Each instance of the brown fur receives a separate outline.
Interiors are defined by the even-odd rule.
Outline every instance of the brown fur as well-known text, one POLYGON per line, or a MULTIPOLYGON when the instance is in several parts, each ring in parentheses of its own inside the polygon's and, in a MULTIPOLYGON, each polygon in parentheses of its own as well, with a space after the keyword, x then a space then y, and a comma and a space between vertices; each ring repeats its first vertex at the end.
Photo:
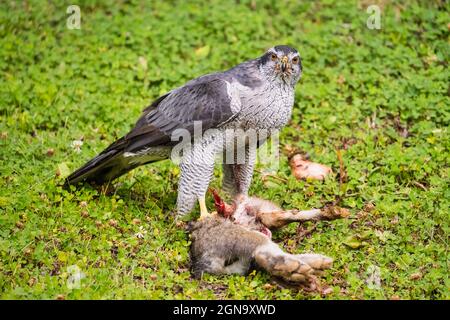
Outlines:
POLYGON ((289 210, 285 211, 269 201, 256 198, 250 198, 242 196, 237 196, 232 206, 234 211, 230 219, 215 214, 208 218, 191 223, 189 230, 192 242, 190 250, 193 275, 197 277, 201 276, 204 272, 215 274, 229 274, 233 273, 246 274, 253 263, 274 275, 290 282, 309 282, 324 269, 331 267, 332 259, 318 254, 302 254, 294 255, 283 252, 270 238, 270 232, 266 233, 267 228, 274 229, 295 221, 333 219, 345 216, 348 212, 338 208, 327 208, 320 210, 311 210, 307 211, 289 210))
POLYGON ((260 232, 245 228, 215 214, 213 217, 198 221, 191 224, 190 228, 192 245, 190 250, 193 272, 195 276, 200 276, 203 272, 216 273, 226 273, 220 271, 238 260, 242 258, 247 259, 250 265, 255 248, 266 243, 270 240, 260 232))

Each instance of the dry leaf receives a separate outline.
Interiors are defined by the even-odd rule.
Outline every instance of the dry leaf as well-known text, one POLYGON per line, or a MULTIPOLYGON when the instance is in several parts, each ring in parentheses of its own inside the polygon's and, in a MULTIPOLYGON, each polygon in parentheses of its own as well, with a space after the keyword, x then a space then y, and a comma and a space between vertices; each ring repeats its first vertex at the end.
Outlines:
POLYGON ((46 155, 50 157, 54 155, 55 151, 53 148, 48 148, 50 149, 47 149, 46 155))
POLYGON ((410 279, 413 280, 418 280, 422 278, 422 274, 419 272, 415 273, 414 273, 410 275, 410 279))

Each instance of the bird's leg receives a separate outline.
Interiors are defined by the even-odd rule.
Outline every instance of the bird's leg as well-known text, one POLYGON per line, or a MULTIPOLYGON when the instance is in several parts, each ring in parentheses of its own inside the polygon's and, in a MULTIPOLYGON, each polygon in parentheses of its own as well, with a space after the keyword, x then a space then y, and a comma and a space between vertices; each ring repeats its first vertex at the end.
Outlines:
POLYGON ((208 185, 212 175, 212 169, 208 170, 209 171, 206 175, 200 166, 193 164, 181 164, 181 174, 178 187, 177 210, 177 216, 183 216, 191 211, 195 205, 197 200, 200 206, 201 218, 209 216, 205 201, 205 196, 208 185))
MULTIPOLYGON (((182 192, 183 188, 179 186, 178 196, 177 201, 177 212, 176 214, 178 218, 182 217, 187 214, 192 210, 195 205, 196 199, 195 195, 190 194, 188 193, 182 192)), ((183 184, 180 185, 183 186, 183 184)))
POLYGON ((199 219, 201 220, 202 219, 207 218, 211 216, 207 209, 205 201, 205 196, 203 195, 198 198, 198 200, 200 208, 200 215, 199 219))
POLYGON ((180 177, 178 185, 178 197, 177 202, 178 210, 178 214, 182 215, 190 212, 195 204, 195 200, 199 202, 201 214, 201 218, 209 217, 205 201, 205 195, 213 175, 215 160, 215 156, 218 148, 223 145, 220 139, 214 140, 211 132, 210 135, 203 137, 201 141, 193 144, 192 149, 187 151, 184 155, 180 163, 180 177))
POLYGON ((237 188, 234 172, 234 164, 228 164, 224 163, 223 166, 223 177, 222 188, 225 193, 229 195, 227 196, 234 197, 237 193, 236 187, 237 188))
POLYGON ((233 173, 235 181, 235 193, 240 194, 247 195, 250 187, 253 174, 254 167, 256 159, 256 148, 251 146, 247 146, 245 152, 245 163, 237 163, 233 165, 233 173))

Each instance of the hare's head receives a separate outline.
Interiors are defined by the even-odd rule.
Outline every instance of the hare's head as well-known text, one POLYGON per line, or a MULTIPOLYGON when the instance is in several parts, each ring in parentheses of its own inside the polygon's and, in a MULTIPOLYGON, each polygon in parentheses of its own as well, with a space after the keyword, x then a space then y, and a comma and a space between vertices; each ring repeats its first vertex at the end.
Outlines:
POLYGON ((256 230, 271 238, 272 233, 262 222, 259 218, 259 214, 262 208, 261 205, 261 199, 250 197, 240 194, 236 195, 231 204, 227 204, 220 196, 216 190, 211 189, 214 199, 217 214, 238 224, 253 230, 256 230))

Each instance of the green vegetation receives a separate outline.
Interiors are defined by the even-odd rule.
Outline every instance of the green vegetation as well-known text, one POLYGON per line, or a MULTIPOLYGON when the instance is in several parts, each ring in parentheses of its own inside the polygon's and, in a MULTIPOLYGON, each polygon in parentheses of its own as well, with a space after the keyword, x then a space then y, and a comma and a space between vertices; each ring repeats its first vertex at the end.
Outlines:
MULTIPOLYGON (((68 3, 36 1, 1 1, 0 11, 0 297, 18 299, 94 299, 174 299, 184 298, 289 299, 320 298, 343 299, 449 299, 449 157, 449 5, 443 1, 381 1, 381 30, 371 30, 366 27, 368 1, 265 1, 141 1, 77 1, 81 9, 81 30, 69 30, 66 26, 68 3), (62 178, 130 129, 144 107, 161 94, 196 76, 230 67, 242 61, 259 56, 265 49, 277 44, 295 45, 303 57, 304 76, 297 88, 295 108, 291 124, 280 134, 284 150, 294 148, 308 152, 313 160, 332 166, 335 173, 324 182, 295 181, 284 155, 276 177, 262 177, 263 166, 255 175, 251 193, 273 200, 284 207, 313 208, 341 197, 341 205, 351 209, 351 219, 289 227, 273 236, 291 252, 315 251, 335 258, 334 268, 325 273, 322 284, 331 288, 328 295, 278 287, 264 272, 254 272, 247 277, 236 276, 218 277, 207 275, 201 280, 193 280, 189 272, 189 238, 169 213, 175 209, 178 168, 168 161, 140 168, 119 179, 110 195, 90 188, 68 191, 60 187, 62 178), (80 289, 69 289, 71 266, 77 265, 85 275, 80 289), (367 279, 380 276, 381 287, 367 285, 367 279), (80 139, 84 142, 79 153, 70 144, 80 139), (342 156, 342 173, 337 149, 342 156)), ((219 188, 220 169, 213 184, 219 188)))

